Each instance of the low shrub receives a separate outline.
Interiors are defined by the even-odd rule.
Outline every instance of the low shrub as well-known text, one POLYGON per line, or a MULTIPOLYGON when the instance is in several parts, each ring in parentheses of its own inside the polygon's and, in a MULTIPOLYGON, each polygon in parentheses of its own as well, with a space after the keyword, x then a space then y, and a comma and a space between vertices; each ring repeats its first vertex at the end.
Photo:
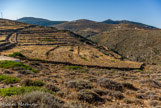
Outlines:
POLYGON ((22 53, 18 52, 14 52, 14 53, 7 55, 11 57, 12 57, 25 58, 26 58, 22 53))
POLYGON ((161 83, 160 82, 153 79, 147 79, 145 80, 138 81, 140 82, 138 83, 145 84, 148 86, 156 88, 161 88, 161 83))
POLYGON ((139 89, 135 87, 131 84, 129 83, 128 83, 122 83, 123 87, 131 90, 137 91, 139 89))
POLYGON ((29 70, 36 73, 37 71, 38 73, 38 71, 29 66, 24 64, 20 62, 11 61, 3 60, 5 61, 0 61, 0 68, 11 68, 18 67, 24 69, 29 70))
POLYGON ((16 87, 4 88, 0 89, 0 96, 6 96, 19 95, 26 93, 28 93, 34 91, 41 91, 51 93, 53 92, 46 89, 38 87, 33 86, 27 87, 28 86, 23 86, 21 87, 16 87))
POLYGON ((102 96, 107 94, 106 90, 102 90, 95 88, 91 90, 93 91, 99 95, 102 96))
POLYGON ((146 95, 142 93, 137 93, 136 96, 136 98, 141 99, 147 99, 147 95, 146 95))
POLYGON ((89 89, 93 88, 92 84, 88 81, 87 80, 79 79, 77 80, 72 80, 66 83, 66 86, 69 88, 74 88, 79 91, 80 90, 85 89, 89 89))
POLYGON ((85 101, 91 104, 98 104, 96 103, 100 102, 104 103, 104 99, 103 99, 98 95, 94 92, 90 90, 83 89, 83 91, 82 89, 78 95, 78 99, 82 101, 85 101))
POLYGON ((102 87, 113 90, 119 91, 123 91, 123 87, 122 84, 108 79, 109 78, 99 78, 98 80, 98 84, 102 87))
POLYGON ((35 80, 25 79, 26 80, 22 81, 21 85, 24 86, 40 86, 38 87, 44 86, 45 83, 39 80, 35 80))
POLYGON ((61 90, 56 86, 57 85, 52 84, 47 84, 45 87, 45 88, 54 92, 57 92, 61 90))
MULTIPOLYGON (((23 95, 15 97, 11 97, 9 98, 5 101, 3 102, 9 104, 15 103, 13 104, 16 106, 13 106, 15 108, 23 108, 21 107, 26 108, 65 108, 64 105, 65 107, 65 102, 61 100, 52 94, 43 92, 41 91, 34 91, 32 92, 23 94, 23 95), (21 103, 23 104, 18 104, 21 103)), ((12 106, 9 106, 6 108, 11 108, 12 106)), ((3 107, 5 108, 7 107, 3 107)))
POLYGON ((88 73, 88 70, 83 69, 82 66, 65 66, 64 69, 73 70, 75 70, 80 73, 88 73))
POLYGON ((74 102, 70 102, 67 108, 97 108, 95 107, 90 104, 86 103, 81 103, 76 101, 74 102))
POLYGON ((16 83, 20 81, 20 79, 16 77, 12 77, 7 75, 0 75, 0 81, 2 81, 6 84, 12 84, 16 83))
POLYGON ((117 92, 113 92, 111 96, 115 98, 115 99, 119 99, 120 100, 124 98, 124 95, 119 91, 115 91, 117 92))

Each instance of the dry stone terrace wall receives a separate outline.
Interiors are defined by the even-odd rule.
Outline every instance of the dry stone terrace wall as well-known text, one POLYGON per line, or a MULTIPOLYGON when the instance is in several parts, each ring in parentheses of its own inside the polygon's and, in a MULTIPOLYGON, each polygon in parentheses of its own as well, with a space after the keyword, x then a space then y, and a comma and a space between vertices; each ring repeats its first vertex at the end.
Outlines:
MULTIPOLYGON (((7 52, 9 52, 13 53, 13 51, 21 52, 25 55, 30 58, 35 58, 35 57, 53 61, 56 62, 66 63, 70 63, 78 65, 78 64, 82 65, 107 67, 124 68, 134 68, 132 69, 140 68, 141 64, 139 63, 128 62, 120 61, 115 53, 111 51, 104 47, 97 45, 96 43, 89 40, 79 35, 73 33, 67 30, 58 30, 54 28, 50 27, 43 27, 34 25, 30 25, 24 26, 19 23, 15 26, 13 22, 13 27, 12 31, 7 31, 7 26, 6 27, 6 31, 1 31, 1 34, 7 34, 5 40, 5 41, 10 43, 1 43, 2 45, 0 48, 2 50, 12 49, 7 52), (17 45, 17 47, 13 48, 13 47, 17 45), (114 57, 109 57, 112 56, 114 57)), ((8 21, 6 25, 7 25, 11 28, 12 23, 9 26, 8 21)))
POLYGON ((17 40, 18 38, 18 43, 21 45, 28 45, 26 44, 30 45, 34 44, 41 45, 41 44, 43 45, 47 44, 45 45, 63 44, 68 44, 66 45, 73 44, 80 44, 79 40, 78 40, 74 37, 70 36, 72 35, 66 32, 62 32, 58 30, 50 28, 46 28, 42 29, 41 27, 36 27, 34 28, 32 29, 34 30, 29 29, 25 29, 21 31, 19 31, 19 34, 17 40))
POLYGON ((16 31, 17 32, 20 30, 27 28, 33 27, 35 25, 24 24, 26 23, 21 23, 13 21, 8 20, 0 19, 0 52, 4 50, 10 49, 16 46, 17 40, 17 35, 16 31))
POLYGON ((97 48, 99 51, 103 52, 107 55, 112 56, 116 58, 121 59, 121 57, 120 55, 113 52, 104 47, 97 45, 96 43, 89 40, 79 35, 73 33, 67 30, 58 30, 54 28, 47 27, 43 27, 37 26, 33 28, 22 29, 24 30, 19 31, 18 38, 18 44, 21 45, 25 46, 32 45, 53 45, 68 46, 72 46, 76 45, 81 46, 82 44, 86 44, 93 47, 97 48))

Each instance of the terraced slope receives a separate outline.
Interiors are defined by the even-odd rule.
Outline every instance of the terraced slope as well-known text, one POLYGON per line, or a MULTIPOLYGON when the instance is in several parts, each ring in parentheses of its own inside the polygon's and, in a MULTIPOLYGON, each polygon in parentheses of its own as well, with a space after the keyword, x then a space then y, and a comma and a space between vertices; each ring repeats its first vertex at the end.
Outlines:
POLYGON ((15 46, 16 40, 16 38, 15 40, 17 34, 16 33, 16 32, 25 28, 28 28, 34 26, 32 25, 21 23, 20 23, 13 21, 2 19, 0 19, 0 52, 4 50, 6 50, 15 46))
POLYGON ((119 30, 107 31, 94 36, 89 38, 92 40, 111 49, 113 49, 118 52, 124 57, 135 61, 139 61, 147 63, 154 63, 161 64, 161 30, 142 30, 140 29, 136 30, 126 29, 123 29, 119 30))
POLYGON ((49 27, 45 27, 28 25, 28 26, 18 30, 12 31, 12 36, 8 35, 7 37, 9 37, 10 42, 10 44, 13 40, 16 45, 17 46, 7 51, 3 51, 2 54, 9 54, 15 52, 20 52, 24 54, 26 56, 33 59, 40 59, 62 63, 68 63, 80 65, 95 66, 107 67, 118 68, 132 68, 136 69, 141 67, 142 63, 133 62, 129 61, 125 61, 121 60, 121 56, 109 50, 105 47, 100 46, 93 42, 80 36, 73 33, 67 30, 58 30, 54 28, 49 27))

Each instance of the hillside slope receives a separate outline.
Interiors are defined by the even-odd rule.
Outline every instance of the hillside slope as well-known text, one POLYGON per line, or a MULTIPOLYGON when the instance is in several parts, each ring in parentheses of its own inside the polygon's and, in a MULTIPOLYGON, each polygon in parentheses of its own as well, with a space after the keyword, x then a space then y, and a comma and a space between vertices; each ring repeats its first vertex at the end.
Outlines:
MULTIPOLYGON (((5 40, 5 42, 13 43, 15 44, 14 48, 7 49, 6 51, 0 52, 4 55, 6 55, 15 52, 20 52, 24 54, 26 56, 33 59, 40 59, 52 61, 65 63, 69 63, 83 65, 89 65, 106 67, 121 68, 140 68, 141 64, 142 63, 138 63, 129 61, 123 61, 121 60, 121 56, 113 52, 107 48, 100 46, 93 42, 80 36, 73 33, 67 30, 58 30, 54 28, 50 27, 32 26, 31 24, 29 27, 14 31, 11 30, 9 37, 7 36, 9 39, 5 40)), ((0 32, 2 35, 6 33, 7 29, 7 25, 5 25, 6 30, 0 32)), ((0 20, 5 24, 7 20, 0 20)), ((17 25, 16 21, 14 26, 13 24, 12 27, 17 26, 17 25)), ((13 23, 12 21, 8 21, 9 23, 13 23)), ((3 48, 3 44, 1 47, 3 48)))
POLYGON ((110 24, 134 24, 134 25, 139 27, 152 29, 153 28, 157 28, 149 25, 147 25, 142 23, 136 22, 125 20, 116 21, 109 19, 104 21, 103 22, 103 23, 110 24))
POLYGON ((70 21, 72 22, 66 22, 61 24, 55 25, 53 26, 59 29, 63 29, 70 30, 80 35, 85 37, 89 37, 101 32, 105 31, 106 30, 110 30, 115 28, 115 25, 110 25, 103 23, 93 21, 84 19, 80 19, 82 20, 70 21))
POLYGON ((97 22, 89 20, 83 19, 82 20, 78 20, 69 22, 62 23, 62 24, 55 25, 53 26, 59 29, 63 29, 70 30, 78 34, 88 38, 89 37, 93 36, 99 33, 106 31, 108 31, 116 29, 157 29, 157 28, 150 26, 148 26, 144 24, 135 22, 125 21, 121 21, 119 22, 110 20, 102 22, 97 22))
MULTIPOLYGON (((106 47, 100 46, 94 42, 84 38, 67 30, 57 30, 56 28, 39 26, 26 24, 13 21, 0 19, 0 51, 1 55, 7 55, 13 58, 17 58, 21 62, 7 61, 0 61, 0 103, 3 103, 0 108, 6 108, 15 107, 21 108, 23 105, 27 108, 98 108, 140 108, 144 107, 145 108, 160 107, 161 105, 160 98, 161 100, 161 82, 160 78, 161 74, 161 65, 144 65, 138 62, 133 62, 121 59, 121 56, 110 50, 106 47), (14 44, 14 46, 8 46, 8 44, 14 44)), ((130 30, 131 34, 133 34, 130 30)))
POLYGON ((141 30, 121 29, 122 30, 117 30, 107 31, 94 36, 89 38, 92 40, 99 43, 99 44, 107 46, 109 48, 114 50, 118 52, 124 57, 135 61, 139 61, 149 63, 157 63, 161 64, 161 30, 141 30))

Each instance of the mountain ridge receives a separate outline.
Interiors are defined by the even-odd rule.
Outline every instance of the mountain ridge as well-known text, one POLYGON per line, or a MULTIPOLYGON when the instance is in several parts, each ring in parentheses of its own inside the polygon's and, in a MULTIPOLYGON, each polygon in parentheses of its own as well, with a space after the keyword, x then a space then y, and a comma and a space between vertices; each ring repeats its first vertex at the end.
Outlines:
POLYGON ((57 25, 53 25, 53 27, 57 27, 55 28, 63 30, 64 29, 70 30, 78 34, 88 38, 89 37, 93 36, 99 33, 106 31, 108 31, 116 29, 143 29, 141 30, 146 29, 152 30, 153 28, 154 30, 159 28, 157 28, 153 27, 145 25, 145 24, 127 21, 123 21, 117 24, 116 23, 115 21, 109 20, 112 21, 112 24, 107 24, 103 22, 98 22, 85 19, 78 19, 80 20, 71 21, 63 23, 57 25), (113 24, 114 23, 116 24, 113 24))
POLYGON ((143 26, 150 28, 157 28, 157 27, 146 24, 140 22, 125 20, 115 20, 109 19, 102 21, 96 21, 88 19, 79 19, 71 21, 54 21, 43 18, 31 17, 23 17, 16 20, 17 21, 24 22, 26 23, 39 25, 44 26, 48 26, 55 25, 67 22, 71 22, 82 21, 82 22, 86 21, 90 21, 99 23, 114 24, 135 24, 143 26), (44 23, 47 22, 47 24, 43 24, 43 23, 44 21, 44 23), (41 23, 42 23, 42 24, 38 24, 41 23))
POLYGON ((146 27, 151 28, 158 28, 153 26, 152 26, 138 22, 131 21, 127 20, 118 20, 114 21, 116 20, 107 19, 107 20, 101 22, 108 24, 135 24, 146 27))
POLYGON ((67 21, 53 21, 46 19, 42 18, 28 17, 22 17, 22 18, 15 20, 17 21, 26 23, 38 25, 43 26, 48 26, 52 25, 59 24, 66 22, 67 21))

